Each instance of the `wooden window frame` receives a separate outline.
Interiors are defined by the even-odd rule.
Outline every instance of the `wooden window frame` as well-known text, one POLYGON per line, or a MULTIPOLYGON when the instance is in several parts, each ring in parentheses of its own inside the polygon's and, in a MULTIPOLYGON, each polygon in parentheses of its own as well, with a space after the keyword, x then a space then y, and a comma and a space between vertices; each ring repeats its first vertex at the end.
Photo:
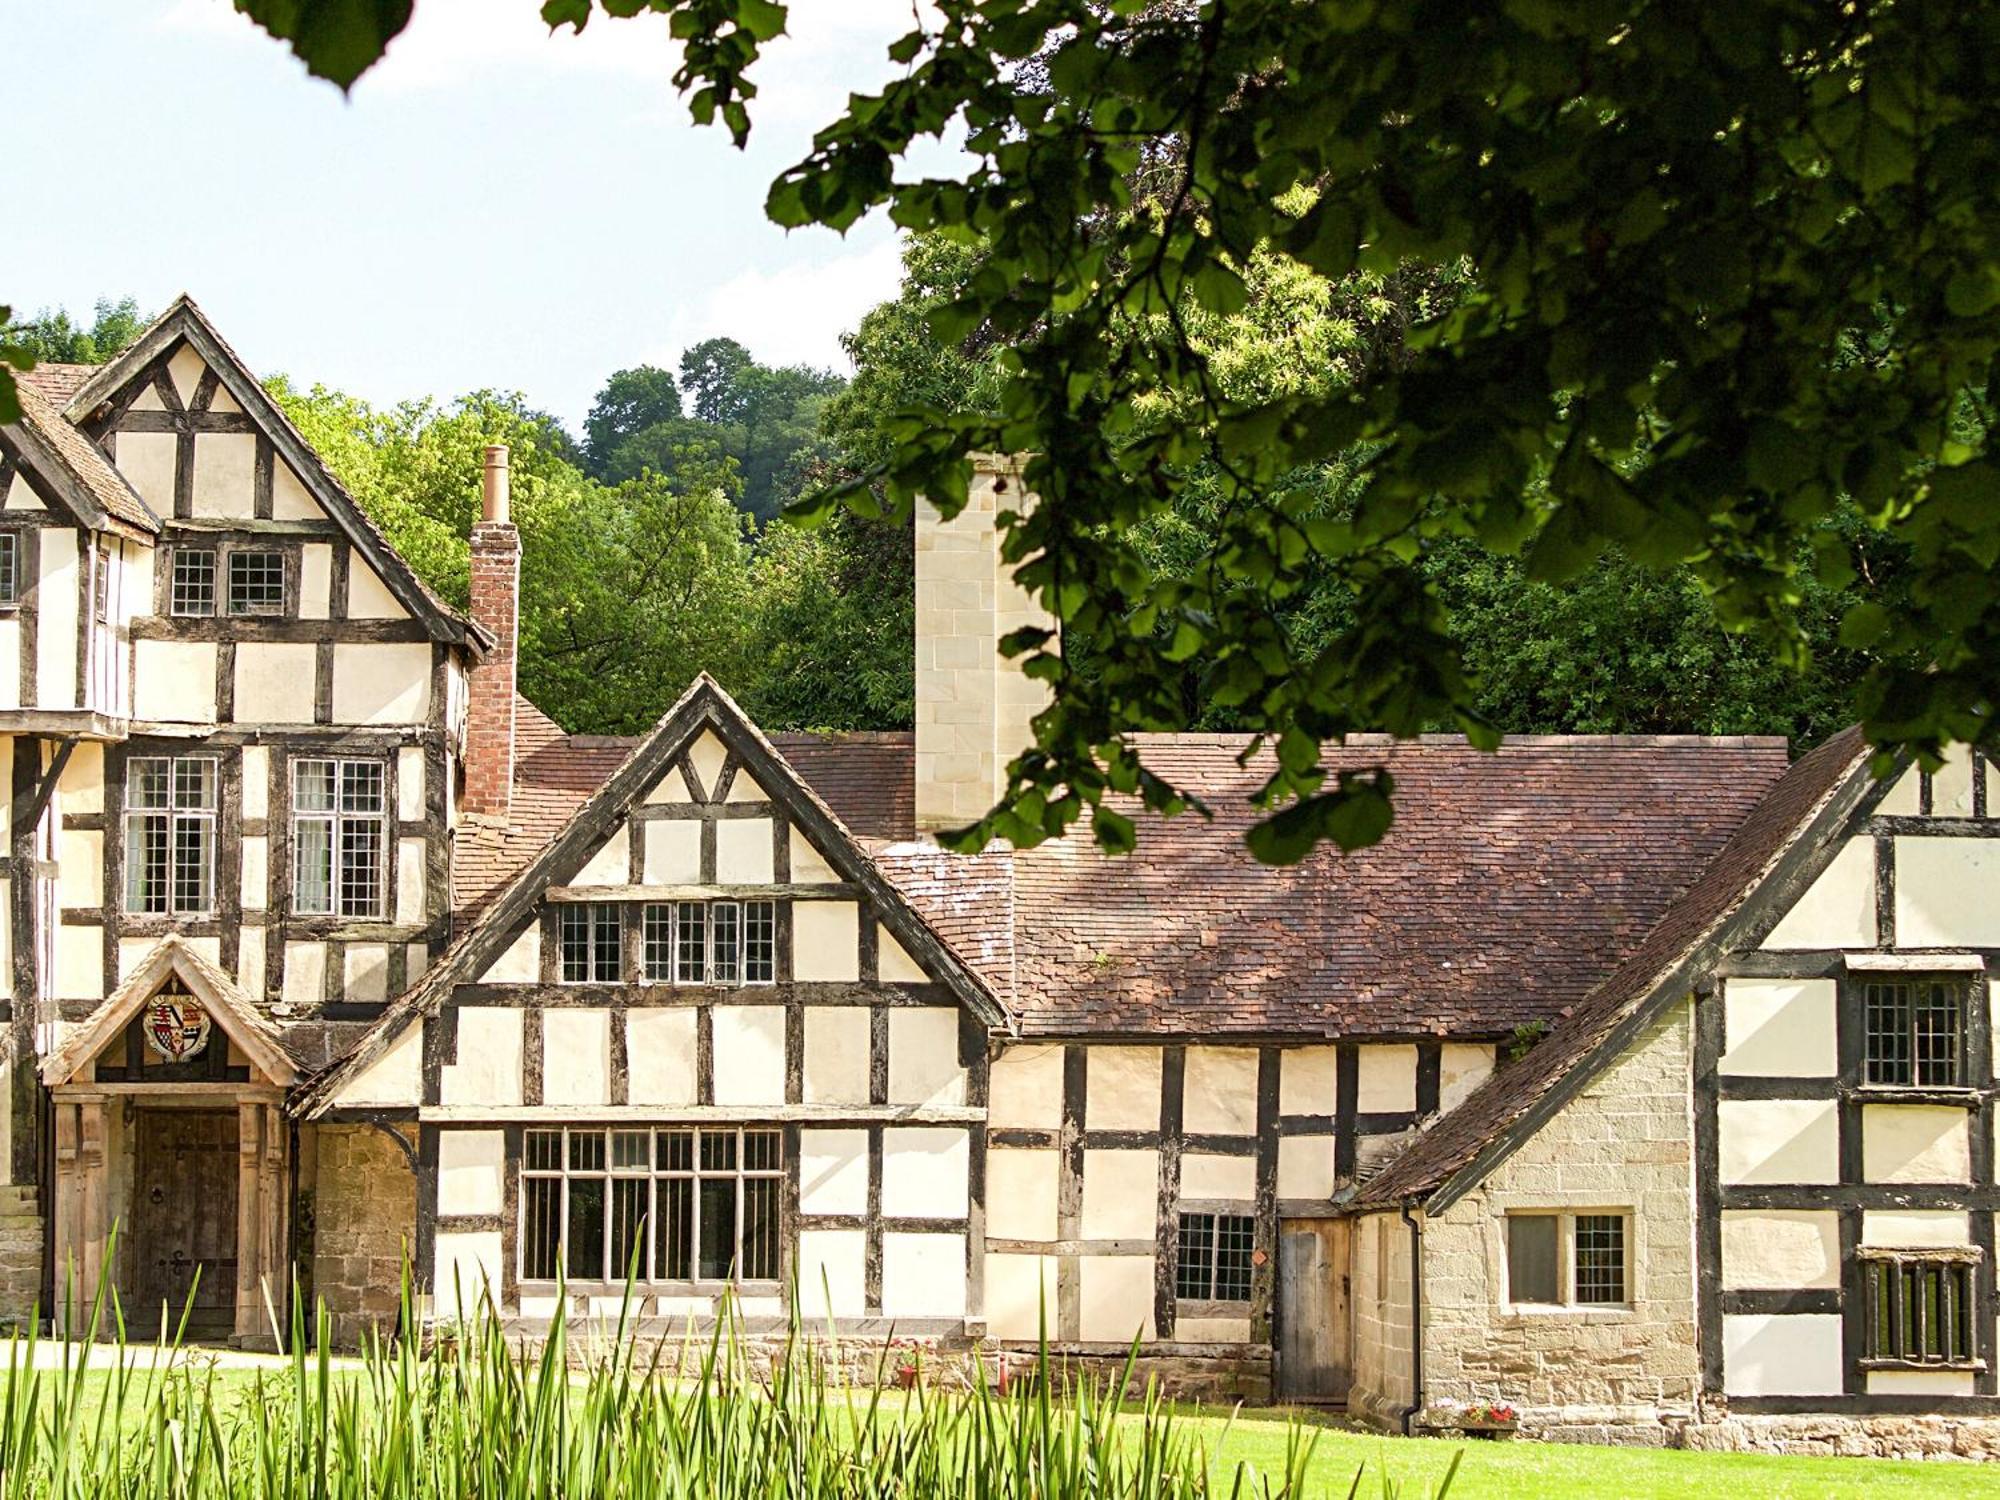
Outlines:
MULTIPOLYGON (((1974 1247, 1918 1248, 1863 1247, 1855 1253, 1860 1264, 1861 1336, 1860 1368, 1867 1370, 1927 1370, 1980 1371, 1986 1363, 1978 1357, 1982 1310, 1979 1295, 1981 1253, 1974 1247), (1912 1354, 1906 1334, 1910 1317, 1906 1275, 1938 1277, 1938 1301, 1955 1323, 1934 1357, 1919 1348, 1912 1354), (1884 1351, 1884 1339, 1900 1342, 1901 1348, 1884 1351), (1882 1314, 1887 1307, 1887 1328, 1882 1314)), ((1920 1330, 1927 1298, 1916 1301, 1920 1330)), ((1918 1332, 1916 1342, 1924 1342, 1925 1331, 1918 1332)))
POLYGON ((220 612, 225 618, 236 620, 260 620, 292 618, 293 592, 286 552, 280 548, 246 545, 221 549, 219 574, 220 612), (278 594, 276 608, 237 608, 237 593, 236 566, 253 558, 275 566, 278 594))
POLYGON ((12 527, 0 529, 0 610, 11 611, 18 608, 22 601, 21 564, 22 560, 21 531, 12 527))
POLYGON ((613 1183, 646 1183, 644 1207, 638 1226, 640 1252, 634 1284, 653 1291, 720 1293, 725 1288, 765 1295, 781 1291, 787 1244, 784 1202, 788 1166, 781 1127, 745 1124, 714 1126, 685 1125, 533 1128, 524 1133, 521 1167, 519 1243, 514 1250, 520 1285, 532 1289, 552 1289, 559 1280, 538 1263, 542 1236, 532 1232, 531 1183, 554 1182, 555 1254, 564 1285, 588 1287, 623 1286, 631 1261, 629 1246, 618 1267, 611 1266, 621 1229, 613 1183), (750 1210, 746 1183, 769 1183, 769 1276, 701 1276, 701 1181, 734 1181, 732 1265, 741 1265, 750 1210), (572 1183, 603 1180, 602 1259, 595 1275, 576 1276, 567 1264, 572 1183), (662 1184, 687 1184, 687 1268, 693 1276, 661 1275, 662 1184), (620 1138, 629 1146, 634 1137, 645 1137, 648 1150, 644 1166, 618 1162, 620 1138), (707 1138, 731 1142, 731 1164, 724 1166, 705 1163, 707 1138), (575 1140, 598 1137, 597 1166, 576 1166, 575 1140), (536 1166, 537 1146, 557 1137, 558 1167, 536 1166), (686 1138, 686 1165, 668 1165, 668 1137, 686 1138), (747 1166, 753 1136, 770 1153, 760 1166, 747 1166))
POLYGON ((1565 1208, 1524 1207, 1508 1210, 1503 1217, 1501 1262, 1506 1283, 1504 1305, 1511 1310, 1526 1312, 1615 1312, 1631 1310, 1635 1306, 1634 1226, 1636 1216, 1630 1208, 1616 1207, 1565 1208), (1514 1222, 1527 1219, 1553 1219, 1556 1223, 1556 1301, 1517 1299, 1512 1282, 1512 1238, 1514 1222), (1610 1220, 1618 1221, 1619 1247, 1619 1298, 1583 1300, 1579 1295, 1578 1256, 1579 1221, 1610 1220))
POLYGON ((384 917, 389 883, 389 865, 394 856, 392 766, 385 758, 370 756, 329 756, 302 754, 291 758, 291 801, 292 913, 296 915, 382 921, 384 917), (343 876, 345 857, 353 837, 372 828, 377 854, 373 891, 365 909, 348 901, 343 876), (304 904, 307 886, 303 869, 307 841, 301 836, 306 825, 326 825, 328 862, 327 903, 323 908, 304 904), (299 775, 311 765, 331 765, 333 805, 327 808, 302 807, 299 775), (349 768, 369 768, 375 772, 379 806, 373 811, 345 807, 349 768))
POLYGON ((773 985, 776 981, 776 902, 771 900, 711 900, 645 903, 641 913, 640 978, 643 983, 730 988, 773 985), (733 965, 726 966, 718 961, 718 937, 726 925, 734 928, 733 965), (693 916, 699 916, 699 965, 693 962, 693 949, 683 944, 691 934, 693 916), (731 915, 727 924, 717 920, 726 912, 731 915))
POLYGON ((556 915, 556 971, 559 982, 566 985, 611 985, 622 982, 624 963, 624 918, 622 904, 615 902, 562 903, 556 915), (569 947, 570 929, 573 923, 582 924, 584 942, 583 965, 586 972, 580 977, 571 973, 569 947), (600 948, 600 925, 607 913, 614 930, 609 974, 600 972, 604 950, 600 948))
POLYGON ((1969 1012, 1974 1000, 1968 976, 1962 973, 1912 973, 1904 974, 1863 974, 1856 981, 1862 1059, 1860 1085, 1869 1093, 1894 1094, 1944 1089, 1963 1089, 1972 1085, 1972 1061, 1969 1054, 1969 1012), (1925 1077, 1923 1050, 1927 1041, 1936 1042, 1936 1033, 1926 1035, 1919 1020, 1929 1008, 1919 1004, 1920 991, 1933 986, 1952 999, 1954 1010, 1950 1038, 1950 1078, 1925 1077), (1877 1028, 1878 992, 1906 991, 1902 1004, 1903 1018, 1893 1038, 1901 1056, 1879 1055, 1888 1050, 1878 1044, 1890 1038, 1877 1028), (1907 1078, 1877 1078, 1876 1073, 1898 1064, 1907 1065, 1907 1078))
POLYGON ((1247 1206, 1239 1212, 1207 1208, 1182 1207, 1178 1213, 1175 1249, 1174 1283, 1177 1302, 1206 1304, 1216 1308, 1244 1308, 1250 1304, 1255 1275, 1256 1218, 1247 1206), (1232 1264, 1228 1271, 1229 1281, 1225 1284, 1224 1249, 1241 1261, 1240 1269, 1232 1264))
POLYGON ((169 549, 167 602, 169 618, 208 619, 219 617, 220 585, 223 574, 222 549, 218 547, 190 546, 176 543, 169 549), (183 608, 181 571, 183 559, 206 558, 208 568, 206 609, 183 608))
POLYGON ((211 755, 144 755, 131 757, 126 761, 121 833, 124 864, 124 890, 119 894, 123 912, 134 916, 211 917, 218 909, 220 810, 222 798, 222 769, 219 757, 211 755), (145 866, 133 839, 142 822, 164 822, 166 839, 165 904, 159 907, 134 905, 134 878, 145 866), (206 903, 199 906, 178 905, 180 885, 177 839, 183 823, 206 827, 204 846, 206 903), (162 805, 141 807, 134 804, 133 793, 141 767, 155 764, 165 766, 166 801, 162 805), (182 802, 180 765, 204 762, 208 767, 209 800, 206 805, 182 802))

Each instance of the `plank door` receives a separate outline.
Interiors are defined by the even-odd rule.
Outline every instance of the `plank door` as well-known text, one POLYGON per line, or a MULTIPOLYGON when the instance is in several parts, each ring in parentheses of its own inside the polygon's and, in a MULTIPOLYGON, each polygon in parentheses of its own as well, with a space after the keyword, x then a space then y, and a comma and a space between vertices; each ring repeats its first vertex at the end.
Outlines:
POLYGON ((1350 1382, 1349 1255, 1351 1221, 1345 1218, 1280 1220, 1278 1237, 1275 1371, 1276 1393, 1280 1400, 1296 1402, 1344 1402, 1350 1382))
POLYGON ((132 1218, 134 1283, 126 1305, 133 1326, 156 1330, 164 1301, 169 1330, 177 1324, 192 1292, 194 1300, 187 1327, 190 1337, 225 1338, 234 1331, 237 1269, 238 1115, 233 1111, 141 1110, 136 1115, 137 1146, 132 1218))

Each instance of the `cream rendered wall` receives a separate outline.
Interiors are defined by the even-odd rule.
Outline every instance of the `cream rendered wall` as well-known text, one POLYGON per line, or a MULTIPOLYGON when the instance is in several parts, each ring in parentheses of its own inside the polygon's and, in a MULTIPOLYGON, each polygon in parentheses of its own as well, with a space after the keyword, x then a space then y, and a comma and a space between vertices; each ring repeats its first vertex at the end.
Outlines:
POLYGON ((1895 908, 1897 945, 1904 947, 2000 946, 2000 903, 1992 898, 2000 877, 2000 844, 1988 838, 1900 837, 1894 840, 1896 867, 1895 908))
POLYGON ((1815 1396, 1840 1394, 1844 1388, 1844 1364, 1842 1356, 1842 1320, 1839 1314, 1727 1315, 1723 1318, 1724 1392, 1736 1396, 1815 1396))
POLYGON ((243 642, 237 644, 234 692, 234 719, 240 723, 309 724, 314 721, 316 648, 312 643, 243 642))
POLYGON ((642 823, 643 859, 642 883, 652 885, 698 883, 701 877, 700 858, 701 827, 694 819, 654 819, 642 823))
POLYGON ((446 1130, 439 1133, 438 1188, 438 1213, 445 1215, 498 1215, 504 1210, 505 1136, 501 1130, 446 1130))
POLYGON ((199 433, 194 436, 194 457, 192 505, 196 517, 246 519, 254 515, 255 473, 258 439, 254 433, 199 433))
POLYGON ((1441 1049, 1439 1108, 1441 1112, 1448 1111, 1468 1097, 1493 1072, 1497 1049, 1491 1044, 1478 1044, 1446 1042, 1441 1049))
POLYGON ((1255 1132, 1258 1055, 1256 1049, 1190 1046, 1185 1053, 1183 1129, 1190 1134, 1251 1134, 1255 1132))
POLYGON ((331 612, 331 589, 332 545, 324 543, 305 543, 301 549, 298 612, 301 619, 327 619, 331 612))
POLYGON ((77 631, 80 581, 77 531, 45 526, 40 533, 40 559, 37 601, 37 643, 36 706, 44 708, 77 707, 77 631))
POLYGON ((1736 1210, 1721 1213, 1721 1286, 1726 1290, 1838 1289, 1841 1271, 1839 1214, 1833 1210, 1736 1210))
POLYGON ((416 1105, 421 1097, 422 1026, 410 1026, 389 1048, 386 1052, 347 1085, 333 1102, 341 1106, 416 1105))
POLYGON ((626 1012, 628 1063, 628 1099, 631 1104, 692 1105, 697 1100, 696 1039, 696 1017, 693 1009, 676 1007, 635 1008, 626 1012))
POLYGON ((889 1053, 888 1102, 895 1105, 954 1106, 963 1104, 966 1096, 966 1076, 958 1057, 959 1012, 953 1007, 896 1008, 889 1012, 889 1053))
MULTIPOLYGON (((543 1102, 549 1106, 609 1104, 610 1098, 611 1027, 618 1014, 607 1010, 550 1006, 542 1012, 543 1042, 543 1102)), ((718 1101, 722 1092, 718 1082, 718 1101)))
POLYGON ((430 712, 431 648, 425 644, 336 643, 333 652, 332 718, 338 724, 422 724, 430 712))
POLYGON ((1723 1100, 1718 1104, 1719 1176, 1723 1184, 1827 1184, 1839 1181, 1837 1104, 1831 1100, 1723 1100))
POLYGON ((721 819, 716 824, 717 880, 726 884, 764 884, 774 880, 774 835, 772 822, 766 819, 721 819))
POLYGON ((521 1103, 524 1049, 523 1011, 512 1007, 461 1006, 456 1012, 457 1037, 456 1060, 440 1067, 439 1098, 444 1105, 512 1105, 521 1103))
MULTIPOLYGON (((1650 1413, 1691 1407, 1701 1383, 1695 1319, 1691 1004, 1683 1001, 1646 1028, 1631 1046, 1472 1191, 1424 1224, 1424 1377, 1426 1402, 1494 1400, 1529 1408, 1593 1407, 1650 1413), (1509 1212, 1551 1210, 1628 1212, 1631 1306, 1620 1308, 1516 1308, 1506 1302, 1505 1220, 1509 1212)), ((1386 1330, 1368 1335, 1377 1367, 1387 1364, 1386 1330)))
POLYGON ((1730 978, 1724 984, 1725 1044, 1719 1067, 1722 1074, 1776 1077, 1832 1077, 1838 1070, 1837 1043, 1837 986, 1834 980, 1739 978, 1730 978))
POLYGON ((0 615, 0 709, 20 708, 20 656, 21 628, 18 611, 0 615))
POLYGON ((273 483, 273 518, 280 520, 327 520, 325 512, 311 496, 297 476, 283 460, 279 459, 274 464, 273 483))
POLYGON ((1767 936, 1761 946, 1766 949, 1872 948, 1876 937, 1876 880, 1873 839, 1859 836, 1848 840, 1832 861, 1767 936))
POLYGON ((400 619, 408 617, 407 612, 372 568, 357 554, 352 557, 349 576, 348 617, 355 619, 400 619))
POLYGON ((987 1229, 988 1239, 1052 1242, 1058 1238, 1059 1186, 1062 1165, 1060 1152, 1044 1148, 996 1148, 989 1148, 986 1167, 987 1229))
POLYGON ((827 1005, 807 1008, 804 1019, 803 1099, 808 1103, 862 1105, 870 1101, 870 1013, 867 1007, 827 1005))
POLYGON ((988 1122, 994 1128, 1057 1128, 1061 1125, 1064 1048, 1059 1044, 1025 1043, 1005 1045, 992 1061, 989 1077, 988 1122))
POLYGON ((468 1319, 476 1316, 487 1301, 498 1308, 503 1291, 503 1250, 500 1230, 467 1232, 443 1231, 436 1233, 432 1306, 433 1315, 440 1319, 468 1319))
POLYGON ((142 640, 134 642, 134 717, 141 721, 215 723, 216 645, 212 642, 142 640))
POLYGON ((1092 1130, 1158 1130, 1161 1118, 1162 1052, 1158 1047, 1094 1045, 1085 1049, 1086 1086, 1088 1091, 1084 1117, 1085 1128, 1092 1130))
POLYGON ((717 1006, 712 1009, 714 1100, 719 1105, 780 1104, 784 1099, 784 1008, 777 1005, 759 1006, 717 1006))
POLYGON ((597 887, 626 885, 631 883, 629 825, 621 820, 609 835, 593 852, 569 883, 573 887, 597 887))
POLYGON ((173 514, 178 442, 176 434, 125 431, 116 434, 115 465, 130 484, 157 514, 168 516, 173 514))
POLYGON ((795 902, 793 909, 794 937, 794 977, 799 981, 850 982, 859 979, 859 906, 852 902, 818 900, 795 902))

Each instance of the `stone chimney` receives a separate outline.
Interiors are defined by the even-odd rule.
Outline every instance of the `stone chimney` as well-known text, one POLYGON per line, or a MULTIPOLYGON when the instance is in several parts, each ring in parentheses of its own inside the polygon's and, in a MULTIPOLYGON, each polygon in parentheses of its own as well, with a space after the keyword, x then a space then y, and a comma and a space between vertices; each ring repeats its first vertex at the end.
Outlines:
POLYGON ((1018 660, 999 655, 1000 638, 1025 625, 1053 628, 1054 620, 1014 579, 1000 557, 999 511, 1025 512, 1034 501, 1023 489, 1020 459, 986 455, 977 458, 967 506, 949 522, 928 502, 919 501, 915 523, 916 776, 915 811, 918 829, 932 830, 969 824, 987 812, 1005 789, 1007 764, 1033 742, 1030 720, 1050 701, 1047 686, 1023 675, 1018 660))
POLYGON ((470 532, 470 613, 494 638, 494 645, 470 674, 462 808, 468 814, 504 819, 509 815, 514 767, 516 671, 520 557, 519 533, 511 521, 507 446, 493 445, 484 448, 482 517, 470 532))

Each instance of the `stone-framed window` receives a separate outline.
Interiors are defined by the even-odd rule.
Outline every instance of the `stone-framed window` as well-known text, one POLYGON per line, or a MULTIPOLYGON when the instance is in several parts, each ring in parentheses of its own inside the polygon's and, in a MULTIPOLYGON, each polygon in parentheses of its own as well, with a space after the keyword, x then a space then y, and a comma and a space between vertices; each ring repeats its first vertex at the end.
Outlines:
POLYGON ((520 1274, 523 1281, 621 1282, 631 1273, 641 1282, 696 1285, 706 1283, 777 1283, 781 1266, 781 1210, 785 1173, 781 1131, 769 1128, 731 1126, 722 1128, 620 1129, 541 1129, 524 1132, 522 1161, 520 1274))
POLYGON ((1864 986, 1864 1082, 1870 1086, 1915 1088, 1963 1086, 1966 1082, 1966 985, 1962 979, 1940 976, 1911 976, 1894 979, 1870 979, 1864 986))
POLYGON ((214 909, 216 836, 220 763, 212 756, 135 757, 128 762, 124 806, 125 907, 134 914, 209 915, 214 909))
POLYGON ((216 611, 217 554, 216 549, 176 546, 172 550, 169 608, 172 615, 178 617, 211 617, 216 611))
POLYGON ((641 975, 646 981, 714 985, 768 984, 775 981, 775 904, 769 901, 648 903, 642 910, 641 975))
POLYGON ((1630 1303, 1630 1216, 1621 1212, 1529 1212, 1508 1213, 1505 1222, 1508 1303, 1519 1306, 1624 1306, 1630 1303))
POLYGON ((1970 1367, 1977 1363, 1975 1334, 1977 1250, 1970 1249, 1861 1250, 1863 1346, 1862 1363, 1865 1368, 1970 1367))
POLYGON ((1253 1216, 1205 1212, 1181 1212, 1178 1225, 1175 1286, 1177 1298, 1184 1301, 1215 1302, 1246 1302, 1250 1299, 1256 1225, 1253 1216))
POLYGON ((388 803, 386 763, 372 759, 301 758, 293 762, 292 812, 293 908, 297 914, 373 918, 382 915, 385 895, 388 803))
POLYGON ((622 976, 623 925, 621 908, 616 903, 576 903, 562 906, 559 918, 560 975, 564 983, 616 983, 622 976))

